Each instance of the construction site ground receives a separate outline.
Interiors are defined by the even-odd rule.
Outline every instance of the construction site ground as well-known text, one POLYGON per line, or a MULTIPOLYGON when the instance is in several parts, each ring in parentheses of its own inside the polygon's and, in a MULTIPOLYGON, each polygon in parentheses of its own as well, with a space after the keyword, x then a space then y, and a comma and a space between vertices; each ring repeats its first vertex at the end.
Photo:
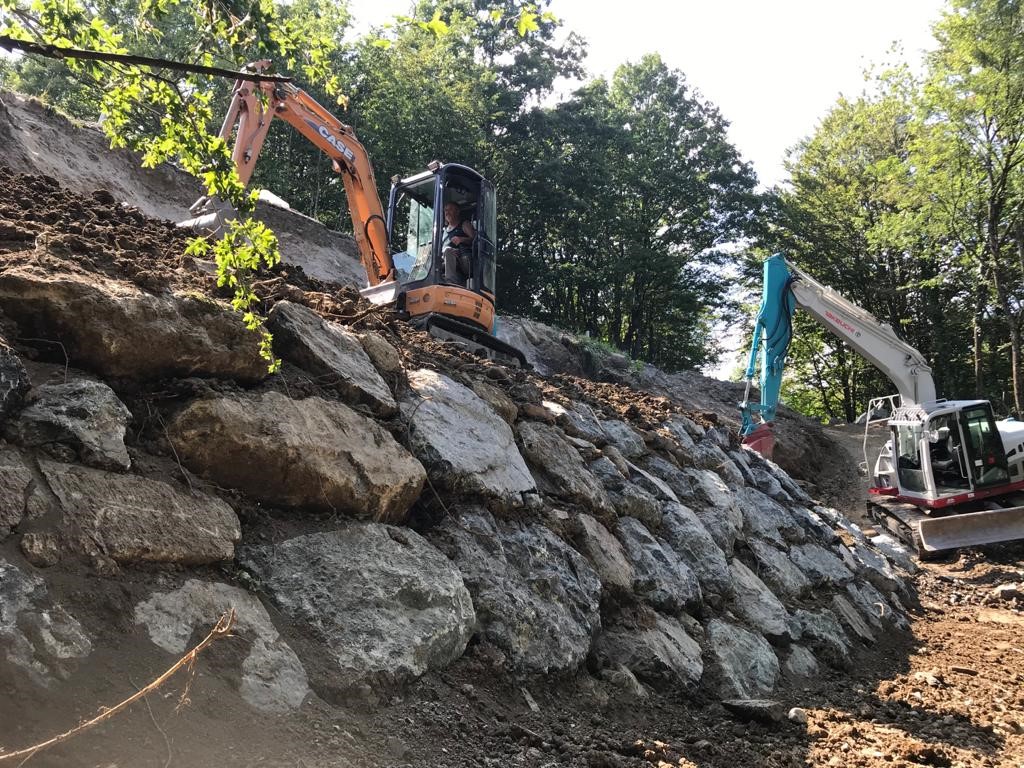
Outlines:
MULTIPOLYGON (((354 700, 333 706, 311 696, 297 713, 275 717, 256 714, 232 694, 222 671, 236 649, 230 641, 219 643, 200 659, 191 678, 176 681, 119 716, 27 761, 28 766, 297 766, 642 766, 979 766, 1024 768, 1024 546, 1014 545, 961 553, 922 567, 916 578, 920 602, 912 607, 912 634, 881 638, 850 672, 825 669, 817 681, 780 690, 783 705, 803 709, 807 722, 741 723, 715 701, 636 693, 593 679, 585 670, 570 679, 512 679, 491 664, 486 648, 474 649, 444 673, 430 673, 390 701, 370 706, 354 700)), ((54 271, 82 269, 126 279, 153 290, 168 286, 210 291, 213 277, 179 254, 180 236, 164 225, 150 222, 151 237, 119 241, 118 222, 142 217, 98 192, 95 207, 85 209, 50 183, 23 189, 9 172, 0 171, 0 254, 9 249, 34 257, 21 244, 44 238, 54 271)), ((56 699, 23 677, 0 674, 0 721, 7 751, 43 741, 127 697, 164 671, 147 663, 133 638, 121 647, 95 653, 75 674, 78 690, 103 693, 56 699)), ((144 583, 160 577, 142 567, 126 572, 114 595, 86 572, 66 574, 57 595, 130 637, 131 610, 144 583)), ((664 399, 618 387, 560 377, 556 387, 585 399, 656 416, 670 406, 664 399)), ((859 507, 862 489, 856 481, 826 481, 829 499, 851 514, 859 507)), ((262 297, 284 296, 297 281, 316 294, 317 284, 281 269, 260 288, 262 297)), ((450 355, 452 368, 475 363, 445 346, 403 344, 404 354, 432 357, 450 355)), ((354 295, 323 292, 328 310, 340 316, 357 312, 354 295)), ((835 460, 846 479, 858 459, 852 449, 835 460)), ((380 322, 395 334, 412 334, 408 327, 380 322)), ((859 446, 859 437, 846 436, 845 446, 859 446)), ((13 540, 0 547, 14 552, 13 540)), ((62 362, 53 350, 49 362, 62 362)))

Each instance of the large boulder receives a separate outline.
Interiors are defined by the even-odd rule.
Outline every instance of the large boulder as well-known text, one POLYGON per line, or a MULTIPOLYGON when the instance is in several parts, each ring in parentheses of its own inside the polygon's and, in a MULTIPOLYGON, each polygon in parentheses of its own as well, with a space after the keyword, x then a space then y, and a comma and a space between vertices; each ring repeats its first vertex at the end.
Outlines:
POLYGON ((402 415, 409 423, 409 443, 412 451, 426 467, 434 484, 455 494, 480 495, 516 506, 523 501, 522 494, 536 492, 536 485, 516 445, 511 428, 493 409, 470 389, 435 371, 422 369, 409 373, 410 392, 401 402, 402 415))
POLYGON ((296 655, 280 636, 262 603, 252 594, 233 586, 190 579, 174 591, 155 593, 135 607, 135 622, 145 626, 152 642, 169 653, 179 657, 187 650, 194 635, 208 631, 218 617, 234 609, 236 620, 233 636, 242 643, 244 656, 239 669, 239 693, 255 709, 272 714, 286 713, 300 707, 309 689, 306 673, 296 655))
POLYGON ((597 669, 615 669, 623 665, 638 679, 657 690, 691 692, 697 687, 703 674, 701 646, 688 634, 680 622, 672 617, 657 614, 654 626, 642 629, 619 627, 602 630, 595 643, 591 658, 597 669))
POLYGON ((737 539, 743 527, 743 516, 736 503, 735 497, 720 477, 711 471, 688 468, 683 471, 688 477, 692 486, 692 509, 718 545, 727 556, 731 556, 737 539))
POLYGON ((601 420, 600 425, 609 442, 614 446, 628 459, 635 459, 644 455, 647 451, 646 445, 643 438, 625 422, 617 420, 601 420))
POLYGON ((850 669, 851 663, 849 639, 833 611, 823 608, 816 611, 797 610, 792 617, 794 639, 800 639, 811 648, 817 657, 835 668, 850 669))
POLYGON ((653 607, 671 613, 699 609, 703 601, 699 581, 694 573, 670 546, 653 536, 644 525, 634 518, 624 517, 618 520, 616 533, 634 569, 634 591, 653 607))
POLYGON ((587 514, 580 514, 575 519, 571 528, 571 537, 576 550, 583 554, 599 576, 603 587, 610 592, 622 595, 632 592, 634 571, 620 543, 599 521, 587 514))
POLYGON ((811 582, 803 572, 790 559, 788 552, 779 549, 769 543, 752 536, 746 543, 754 557, 760 577, 777 594, 788 600, 794 600, 805 596, 811 591, 811 582))
POLYGON ((240 523, 233 510, 223 501, 199 492, 190 494, 167 483, 132 475, 125 475, 44 460, 40 460, 40 467, 60 506, 70 545, 85 554, 107 557, 119 563, 152 562, 194 565, 230 560, 234 554, 234 544, 240 540, 240 523))
POLYGON ((441 670, 463 654, 475 623, 473 603, 457 568, 419 535, 409 529, 355 521, 338 530, 299 536, 276 544, 243 549, 239 559, 251 569, 278 608, 305 631, 296 634, 293 645, 310 674, 313 687, 328 699, 339 700, 352 693, 376 697, 431 670, 441 670))
POLYGON ((763 635, 773 644, 786 645, 790 642, 789 615, 782 603, 758 577, 739 560, 733 560, 730 566, 734 591, 732 605, 737 615, 763 635))
POLYGON ((587 656, 594 635, 600 625, 599 606, 602 586, 599 577, 582 556, 542 525, 521 523, 498 523, 491 514, 481 509, 463 509, 456 516, 446 519, 434 533, 438 544, 458 566, 473 597, 481 636, 506 655, 510 667, 517 672, 542 674, 575 670, 587 656))
POLYGON ((850 582, 854 577, 853 573, 849 570, 839 556, 819 545, 811 543, 790 546, 790 553, 792 561, 810 580, 814 586, 842 586, 850 582))
POLYGON ((757 698, 771 693, 777 681, 780 669, 778 658, 766 640, 761 635, 720 619, 712 619, 706 627, 706 637, 711 673, 719 695, 723 698, 757 698))
POLYGON ((365 404, 381 416, 390 416, 397 412, 397 405, 390 390, 370 359, 357 335, 340 324, 324 320, 320 315, 307 307, 287 301, 279 301, 268 315, 267 324, 274 337, 274 345, 280 356, 317 377, 320 382, 336 390, 348 404, 365 404))
POLYGON ((124 441, 126 430, 131 418, 130 412, 107 385, 100 382, 83 379, 75 379, 62 383, 44 384, 30 391, 25 407, 4 430, 9 439, 26 447, 43 447, 56 443, 67 446, 83 464, 103 469, 127 470, 131 463, 124 441))
POLYGON ((420 494, 426 476, 422 466, 382 426, 341 403, 316 397, 296 401, 274 391, 257 394, 222 396, 193 402, 171 422, 168 434, 185 465, 223 486, 239 489, 261 502, 288 507, 344 512, 363 519, 391 522, 403 522, 411 505, 420 494))
POLYGON ((733 590, 732 578, 726 556, 691 509, 681 504, 667 502, 662 506, 663 516, 659 532, 661 536, 690 568, 696 574, 705 598, 712 601, 730 596, 733 590))
POLYGON ((789 542, 803 542, 806 537, 805 532, 785 507, 757 489, 744 487, 735 491, 734 495, 738 506, 742 514, 744 528, 748 533, 782 546, 789 542))
POLYGON ((154 379, 178 376, 215 376, 253 383, 267 376, 267 363, 259 355, 259 336, 245 328, 240 315, 219 302, 196 294, 167 293, 156 297, 133 286, 92 274, 50 273, 32 266, 15 266, 0 272, 0 302, 6 315, 17 322, 23 335, 60 341, 71 363, 110 378, 154 379))
POLYGON ((521 422, 518 428, 518 434, 522 447, 522 453, 540 481, 539 486, 548 495, 581 505, 591 511, 607 516, 614 515, 613 507, 600 482, 587 468, 579 453, 566 439, 561 430, 553 426, 528 421, 521 422))
POLYGON ((8 664, 19 669, 37 684, 48 687, 60 680, 66 680, 76 669, 78 660, 87 656, 92 651, 92 643, 79 622, 58 603, 51 602, 45 585, 41 578, 0 559, 0 653, 8 664))

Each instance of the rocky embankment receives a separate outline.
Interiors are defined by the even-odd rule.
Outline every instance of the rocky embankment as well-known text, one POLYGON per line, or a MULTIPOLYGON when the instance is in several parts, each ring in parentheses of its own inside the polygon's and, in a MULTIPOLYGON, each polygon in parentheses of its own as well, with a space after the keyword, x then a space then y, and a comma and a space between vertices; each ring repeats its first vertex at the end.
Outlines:
MULTIPOLYGON (((206 266, 183 256, 181 234, 98 190, 89 197, 64 190, 52 179, 0 170, 0 305, 3 341, 0 350, 0 644, 5 656, 0 686, 43 710, 57 701, 110 703, 120 650, 130 646, 135 686, 185 650, 230 607, 238 612, 237 642, 213 672, 221 706, 254 723, 331 705, 375 712, 416 693, 418 681, 456 668, 473 685, 580 686, 635 698, 701 702, 769 697, 782 688, 849 668, 879 640, 906 630, 905 605, 914 600, 905 573, 836 510, 820 505, 779 467, 738 446, 735 435, 712 414, 618 383, 504 368, 472 357, 363 306, 351 289, 316 282, 294 267, 283 266, 257 284, 284 369, 268 378, 255 343, 223 301, 206 266)), ((46 721, 25 716, 34 727, 14 729, 18 709, 9 697, 0 722, 0 746, 11 750, 46 721)), ((338 747, 354 765, 386 763, 344 743, 338 747)), ((439 765, 447 759, 425 747, 415 764, 439 765)), ((237 764, 253 764, 242 744, 233 754, 237 764)))

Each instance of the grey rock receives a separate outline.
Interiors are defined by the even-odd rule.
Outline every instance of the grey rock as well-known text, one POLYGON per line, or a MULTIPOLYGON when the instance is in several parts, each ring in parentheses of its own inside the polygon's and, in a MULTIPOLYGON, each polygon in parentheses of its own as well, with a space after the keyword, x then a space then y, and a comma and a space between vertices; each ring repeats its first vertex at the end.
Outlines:
POLYGON ((875 643, 875 637, 864 618, 852 604, 843 595, 833 594, 831 606, 832 612, 838 617, 841 623, 851 634, 867 644, 875 643))
POLYGON ((750 534, 772 542, 782 547, 788 542, 803 542, 806 537, 805 531, 794 519, 787 509, 774 500, 758 490, 744 487, 734 491, 736 503, 742 513, 744 529, 750 534))
POLYGON ((632 463, 628 463, 629 472, 631 480, 640 488, 652 496, 663 501, 679 503, 679 499, 669 485, 653 474, 649 473, 632 463))
POLYGON ((813 650, 815 656, 832 666, 841 669, 849 669, 851 664, 849 640, 836 616, 829 609, 820 609, 814 612, 801 609, 793 614, 794 636, 800 639, 813 650))
POLYGON ((589 471, 580 455, 567 441, 563 432, 556 427, 534 422, 521 422, 517 430, 524 457, 540 479, 539 486, 548 495, 579 504, 590 510, 600 514, 611 515, 613 511, 612 504, 598 479, 589 471))
POLYGON ((788 504, 794 501, 792 497, 783 487, 775 475, 762 467, 752 467, 751 472, 756 484, 757 488, 767 495, 778 501, 788 504))
POLYGON ((583 403, 572 402, 568 407, 549 401, 545 401, 541 404, 550 412, 555 419, 557 424, 564 429, 567 434, 584 439, 599 447, 605 445, 608 441, 608 436, 593 410, 587 405, 583 403))
POLYGON ((718 694, 724 698, 755 698, 765 696, 773 691, 779 675, 779 663, 776 655, 766 640, 760 635, 720 619, 711 619, 706 628, 707 648, 712 673, 717 684, 718 694))
POLYGON ((781 722, 786 719, 787 711, 783 702, 771 699, 726 699, 721 702, 723 707, 736 718, 742 722, 748 722, 755 721, 770 724, 781 722))
POLYGON ((50 687, 60 680, 66 680, 76 668, 78 659, 88 656, 92 649, 92 643, 79 622, 58 603, 51 603, 44 582, 37 576, 0 559, 0 650, 8 664, 19 669, 39 686, 50 687))
POLYGON ((632 460, 640 457, 648 452, 643 438, 625 422, 617 420, 601 420, 600 424, 607 437, 608 442, 614 446, 628 459, 632 460))
POLYGON ((694 573, 675 552, 670 546, 656 539, 641 522, 633 518, 623 517, 618 521, 616 533, 634 569, 634 591, 653 607, 670 613, 674 613, 699 607, 702 599, 699 581, 694 573))
POLYGON ((747 451, 739 450, 728 451, 728 455, 732 460, 741 474, 746 485, 755 486, 756 482, 751 472, 751 468, 747 458, 747 451))
POLYGON ((392 377, 401 374, 403 367, 401 356, 395 347, 380 334, 374 331, 366 331, 358 334, 358 339, 364 351, 378 372, 383 376, 392 377))
POLYGON ((410 426, 410 448, 427 468, 435 485, 455 493, 477 494, 516 505, 522 502, 522 494, 536 492, 536 485, 515 443, 513 434, 508 424, 471 390, 443 375, 423 368, 409 374, 410 394, 401 401, 402 414, 410 426))
POLYGON ((806 725, 808 722, 808 717, 807 713, 804 709, 797 707, 793 707, 788 711, 787 716, 788 720, 799 725, 806 725))
POLYGON ((893 569, 885 556, 869 544, 857 542, 851 549, 857 568, 858 575, 864 578, 882 592, 887 593, 900 590, 904 586, 903 581, 893 569))
POLYGON ((604 456, 601 456, 589 462, 588 465, 589 470, 600 480, 607 490, 619 489, 626 480, 626 476, 621 472, 611 460, 604 456))
POLYGON ((726 556, 691 509, 683 505, 667 502, 662 506, 663 516, 659 532, 661 536, 697 576, 704 598, 711 602, 731 596, 733 589, 732 578, 726 556))
POLYGON ((790 549, 791 558, 793 562, 811 581, 814 586, 828 585, 843 586, 854 578, 853 573, 845 566, 840 558, 817 544, 807 543, 798 545, 793 545, 790 549))
POLYGON ((886 556, 889 561, 910 574, 916 573, 919 569, 910 550, 901 543, 887 534, 880 534, 870 538, 871 543, 886 556))
POLYGON ((424 467, 381 426, 341 403, 314 397, 295 401, 270 390, 259 394, 232 395, 194 401, 170 423, 169 434, 178 454, 188 467, 223 486, 240 489, 259 502, 288 507, 348 513, 360 518, 401 523, 425 482, 424 467))
POLYGON ((678 621, 670 617, 658 614, 653 627, 640 629, 618 627, 602 630, 594 644, 592 660, 599 669, 625 667, 642 682, 659 691, 679 690, 689 692, 696 689, 703 674, 703 665, 700 645, 689 635, 678 621))
POLYGON ((820 669, 817 661, 813 653, 805 647, 795 644, 789 647, 789 652, 782 668, 788 677, 803 679, 817 679, 820 669))
POLYGON ((837 534, 824 517, 818 513, 819 507, 815 507, 814 512, 802 506, 796 505, 789 508, 789 512, 793 520, 802 527, 808 538, 826 546, 831 546, 840 540, 837 534))
POLYGON ((237 313, 216 300, 188 293, 149 294, 123 282, 107 280, 95 274, 50 273, 30 265, 7 268, 0 276, 0 302, 7 317, 36 329, 36 336, 61 339, 71 363, 111 378, 152 379, 188 376, 213 376, 247 383, 262 380, 267 374, 267 363, 259 355, 259 335, 246 329, 237 313))
POLYGON ((66 526, 80 534, 72 539, 72 545, 85 554, 111 558, 118 563, 151 562, 195 565, 230 560, 234 554, 234 544, 240 540, 240 523, 233 510, 220 499, 197 492, 191 494, 161 481, 41 460, 40 467, 61 508, 66 526))
POLYGON ((29 392, 24 409, 4 430, 9 439, 26 447, 39 447, 59 442, 70 447, 83 464, 103 469, 127 470, 131 463, 124 441, 126 430, 131 418, 130 412, 107 385, 100 382, 83 379, 75 379, 65 383, 40 385, 29 392))
POLYGON ((715 472, 732 488, 739 488, 744 486, 744 476, 736 465, 714 441, 704 439, 697 443, 692 454, 694 462, 697 467, 715 472))
POLYGON ((572 525, 572 542, 576 549, 586 558, 600 578, 603 588, 621 595, 631 593, 634 579, 634 571, 619 541, 599 522, 588 514, 579 514, 572 525))
POLYGON ((630 477, 631 475, 629 462, 621 452, 613 445, 608 445, 602 446, 602 455, 609 459, 609 460, 624 477, 630 477))
POLYGON ((386 417, 397 413, 397 405, 390 390, 370 359, 357 335, 340 324, 324 320, 321 316, 307 307, 284 300, 274 305, 267 317, 267 324, 275 339, 275 347, 281 356, 319 379, 323 384, 336 390, 348 404, 365 404, 375 412, 386 417))
POLYGON ((174 591, 155 593, 135 607, 135 622, 145 626, 152 642, 169 653, 180 656, 188 649, 190 639, 198 632, 207 632, 218 617, 233 609, 237 617, 233 633, 248 649, 241 663, 239 689, 242 696, 254 709, 273 714, 285 713, 299 708, 309 690, 306 674, 297 656, 279 635, 266 610, 257 598, 244 590, 224 584, 191 579, 174 591))
POLYGON ((727 556, 731 556, 736 541, 740 534, 743 524, 743 516, 731 491, 717 475, 707 470, 685 469, 685 473, 689 476, 694 490, 692 509, 718 545, 727 556))
POLYGON ((457 568, 418 534, 410 530, 372 523, 350 523, 341 529, 295 537, 279 544, 242 550, 241 560, 252 570, 279 609, 314 639, 307 647, 294 646, 309 673, 314 688, 332 700, 368 686, 376 695, 412 680, 431 670, 440 670, 461 656, 471 635, 475 620, 473 603, 457 568))
POLYGON ((32 474, 15 452, 10 450, 0 450, 0 541, 4 540, 20 523, 26 512, 26 501, 32 481, 32 474))
POLYGON ((694 492, 690 478, 680 469, 659 456, 655 455, 648 455, 640 463, 646 472, 664 482, 671 490, 677 501, 687 500, 694 496, 694 492))
POLYGON ((698 438, 702 435, 696 431, 701 429, 697 425, 687 418, 683 416, 678 415, 672 417, 662 424, 662 428, 668 432, 677 442, 682 450, 688 453, 692 453, 696 446, 694 438, 698 438))
POLYGON ((24 396, 28 391, 31 385, 30 378, 20 359, 14 351, 4 343, 0 337, 0 419, 5 418, 21 407, 24 396))
POLYGON ((471 380, 472 391, 493 408, 496 413, 509 425, 513 425, 518 417, 518 407, 506 394, 497 387, 480 380, 471 380))
POLYGON ((789 615, 784 606, 758 577, 738 560, 733 560, 730 565, 734 595, 732 605, 737 615, 774 644, 785 645, 790 642, 789 615))
POLYGON ((896 611, 882 593, 869 583, 854 581, 846 585, 846 595, 852 604, 856 606, 860 614, 865 618, 869 625, 878 630, 893 626, 900 626, 902 617, 896 611))
POLYGON ((512 670, 522 673, 549 673, 575 670, 587 656, 595 633, 600 625, 599 604, 601 593, 600 578, 583 557, 546 528, 537 524, 497 523, 491 514, 481 509, 464 509, 455 517, 446 519, 433 533, 438 544, 458 566, 473 597, 480 635, 505 654, 512 670))
POLYGON ((636 518, 645 524, 648 528, 656 530, 660 528, 662 521, 662 505, 657 499, 637 484, 630 482, 623 482, 617 490, 608 492, 616 513, 620 516, 636 518))
POLYGON ((768 543, 756 538, 749 538, 746 543, 757 563, 759 577, 778 595, 789 600, 805 597, 810 591, 811 583, 801 570, 792 563, 787 552, 780 550, 768 543))

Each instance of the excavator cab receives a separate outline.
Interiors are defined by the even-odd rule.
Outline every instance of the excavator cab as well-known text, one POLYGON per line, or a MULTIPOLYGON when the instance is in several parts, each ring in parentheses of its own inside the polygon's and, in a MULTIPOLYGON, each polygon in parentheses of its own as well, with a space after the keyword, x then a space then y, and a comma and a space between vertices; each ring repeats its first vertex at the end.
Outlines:
POLYGON ((423 172, 404 179, 392 178, 386 221, 391 260, 394 265, 394 282, 366 289, 364 296, 382 289, 393 293, 398 313, 415 326, 426 329, 436 337, 457 342, 486 357, 525 367, 526 362, 521 352, 493 336, 495 321, 496 242, 496 200, 493 184, 475 170, 464 165, 434 161, 423 172), (453 248, 444 214, 445 206, 454 204, 458 208, 460 225, 468 221, 474 233, 471 244, 453 248), (445 251, 450 248, 457 251, 458 259, 450 257, 447 271, 445 251))

